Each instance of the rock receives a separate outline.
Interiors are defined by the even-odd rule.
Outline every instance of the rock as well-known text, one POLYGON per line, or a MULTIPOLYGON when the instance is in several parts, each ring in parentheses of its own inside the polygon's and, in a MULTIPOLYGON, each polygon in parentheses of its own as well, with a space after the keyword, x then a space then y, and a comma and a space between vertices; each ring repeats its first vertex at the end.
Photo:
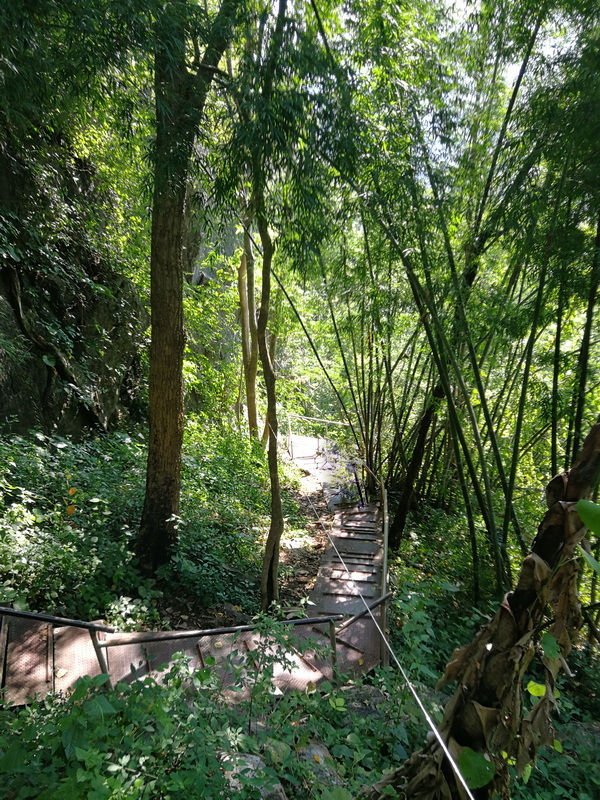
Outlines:
POLYGON ((325 745, 315 741, 310 741, 307 747, 299 752, 299 758, 310 765, 320 784, 324 786, 343 786, 344 782, 333 767, 333 759, 329 751, 325 745))
POLYGON ((26 272, 20 276, 22 316, 32 334, 28 337, 19 323, 20 316, 9 301, 10 286, 0 278, 0 426, 3 430, 23 434, 34 428, 64 436, 78 437, 85 428, 110 429, 129 413, 136 402, 140 383, 139 353, 148 319, 132 285, 114 275, 108 275, 100 281, 87 280, 88 291, 72 297, 64 286, 53 287, 55 292, 69 300, 73 308, 65 310, 61 303, 53 302, 53 295, 42 278, 37 282, 26 272), (88 286, 96 286, 106 293, 94 294, 88 286), (70 331, 69 338, 61 333, 65 326, 70 331))
POLYGON ((243 612, 239 608, 228 602, 223 603, 223 610, 226 616, 234 626, 241 625, 248 625, 251 621, 251 617, 243 612))
POLYGON ((248 779, 264 778, 265 784, 259 787, 260 797, 264 800, 288 800, 281 783, 266 775, 266 766, 259 756, 251 754, 238 754, 232 758, 232 770, 226 770, 226 775, 232 792, 241 792, 248 779))
POLYGON ((347 709, 357 715, 364 718, 372 717, 380 719, 384 717, 377 708, 387 700, 386 694, 379 688, 365 684, 365 685, 348 686, 343 688, 347 709))

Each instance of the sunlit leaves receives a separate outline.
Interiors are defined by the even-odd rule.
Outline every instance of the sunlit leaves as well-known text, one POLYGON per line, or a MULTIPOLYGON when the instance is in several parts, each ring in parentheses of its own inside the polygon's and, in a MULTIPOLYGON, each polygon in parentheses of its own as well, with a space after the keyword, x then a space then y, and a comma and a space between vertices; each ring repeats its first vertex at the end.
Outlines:
POLYGON ((534 697, 544 697, 546 693, 546 687, 544 684, 540 684, 533 681, 529 681, 526 688, 530 695, 534 697))
POLYGON ((590 567, 600 576, 600 565, 596 559, 582 547, 579 544, 579 550, 590 567))
POLYGON ((600 506, 588 500, 580 499, 576 505, 577 512, 586 526, 588 528, 597 535, 600 535, 600 506))

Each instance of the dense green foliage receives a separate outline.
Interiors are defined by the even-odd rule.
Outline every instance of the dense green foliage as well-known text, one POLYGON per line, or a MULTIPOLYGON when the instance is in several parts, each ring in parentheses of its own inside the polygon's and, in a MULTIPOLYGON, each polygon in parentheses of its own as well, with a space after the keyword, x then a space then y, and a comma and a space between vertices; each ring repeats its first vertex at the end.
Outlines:
MULTIPOLYGON (((257 382, 258 437, 243 434, 249 402, 244 379, 241 293, 252 301, 256 319, 271 311, 265 338, 275 370, 280 429, 322 435, 321 424, 296 415, 344 422, 333 434, 355 460, 369 491, 388 485, 392 516, 392 639, 419 685, 433 686, 454 647, 466 642, 513 580, 541 520, 541 490, 551 476, 569 466, 600 411, 600 341, 596 335, 600 277, 600 19, 597 4, 581 0, 398 3, 394 0, 234 3, 236 14, 220 19, 230 3, 126 0, 15 0, 0 7, 0 429, 0 603, 83 618, 101 617, 124 629, 156 626, 165 607, 180 601, 198 609, 230 603, 254 614, 270 507, 267 462, 259 441, 268 401, 260 373, 257 382), (183 283, 180 327, 186 410, 178 514, 160 522, 176 528, 170 559, 149 579, 134 554, 145 494, 149 357, 150 265, 152 260, 151 207, 171 183, 180 193, 179 215, 165 221, 182 241, 168 267, 183 283), (274 268, 259 275, 267 244, 274 268)), ((73 695, 14 711, 1 708, 0 769, 14 798, 228 797, 222 761, 240 750, 263 755, 266 775, 247 779, 240 796, 253 797, 268 777, 281 774, 293 797, 344 800, 406 756, 424 733, 402 687, 388 674, 375 679, 386 693, 379 717, 356 717, 334 688, 273 701, 264 689, 269 675, 254 672, 254 706, 227 707, 214 690, 210 670, 190 678, 178 663, 162 685, 149 681, 108 691, 99 681, 83 681, 73 695), (329 788, 296 759, 309 717, 348 787, 329 788)), ((598 577, 588 558, 581 571, 578 591, 590 614, 573 656, 575 678, 562 681, 557 749, 543 754, 526 783, 515 781, 515 798, 593 800, 599 782, 589 721, 597 718, 598 577)), ((288 490, 283 498, 287 533, 304 524, 288 490)))
POLYGON ((67 439, 36 434, 30 438, 6 437, 0 443, 3 464, 0 536, 0 581, 3 601, 15 601, 23 608, 88 619, 103 617, 122 625, 149 624, 158 620, 153 608, 165 582, 175 594, 188 596, 201 606, 227 601, 254 608, 260 543, 268 515, 268 498, 265 492, 266 471, 262 451, 231 428, 211 428, 191 418, 187 425, 183 480, 185 500, 180 521, 181 547, 156 583, 139 575, 131 546, 139 520, 144 486, 145 448, 143 433, 119 434, 75 444, 67 439))
MULTIPOLYGON (((299 798, 321 797, 330 800, 347 800, 363 783, 404 755, 420 731, 405 694, 383 674, 377 679, 376 704, 365 714, 352 709, 353 690, 336 690, 329 684, 307 693, 291 693, 274 699, 268 689, 274 654, 264 659, 252 652, 238 666, 237 688, 248 698, 231 707, 220 698, 210 666, 192 675, 183 661, 175 662, 161 677, 160 684, 150 677, 134 685, 120 684, 113 690, 107 690, 101 679, 82 679, 67 700, 51 700, 16 712, 0 709, 3 731, 0 735, 0 774, 10 798, 88 798, 96 800, 153 796, 174 799, 191 797, 256 798, 260 788, 281 779, 292 796, 299 798), (242 753, 262 756, 263 767, 257 774, 238 775, 239 790, 230 789, 226 776, 242 753), (301 753, 315 740, 325 745, 332 756, 331 764, 301 753), (331 781, 331 768, 348 788, 325 788, 331 781)), ((278 638, 280 657, 288 643, 286 635, 272 623, 263 622, 263 629, 278 638)))

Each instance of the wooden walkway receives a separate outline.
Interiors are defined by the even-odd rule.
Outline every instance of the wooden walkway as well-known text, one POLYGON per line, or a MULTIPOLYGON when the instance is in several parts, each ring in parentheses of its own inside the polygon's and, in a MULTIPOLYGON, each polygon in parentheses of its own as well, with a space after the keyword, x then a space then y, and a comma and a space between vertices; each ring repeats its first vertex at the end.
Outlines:
MULTIPOLYGON (((328 543, 324 554, 313 590, 309 597, 311 613, 324 616, 337 613, 356 615, 366 609, 361 594, 369 605, 381 597, 385 587, 383 576, 384 547, 379 506, 372 504, 362 506, 354 503, 340 506, 336 509, 328 543)), ((338 667, 340 674, 367 671, 380 662, 381 640, 379 631, 369 615, 362 618, 338 634, 337 640, 340 651, 338 655, 338 667)), ((340 465, 327 449, 326 440, 300 436, 291 436, 290 454, 296 464, 317 477, 327 492, 335 497, 341 480, 351 480, 352 475, 339 476, 340 465)), ((372 612, 381 629, 385 630, 385 608, 383 604, 372 612)))
MULTIPOLYGON (((29 698, 53 692, 66 692, 81 675, 99 675, 102 671, 90 632, 86 629, 0 615, 0 685, 6 702, 15 705, 25 704, 29 698)), ((254 629, 216 633, 208 631, 188 631, 145 633, 97 633, 99 644, 113 683, 134 681, 151 674, 160 680, 163 673, 158 668, 170 662, 177 651, 189 657, 191 668, 200 669, 212 660, 222 689, 234 701, 244 698, 244 693, 230 691, 229 687, 239 682, 245 653, 266 643, 254 629)), ((317 618, 341 614, 352 616, 366 610, 358 590, 369 604, 381 597, 383 549, 378 507, 369 505, 364 507, 344 507, 336 510, 328 544, 309 601, 310 616, 317 618)), ((293 627, 291 650, 284 656, 294 662, 294 668, 278 666, 276 646, 267 642, 275 663, 273 682, 280 690, 305 689, 324 680, 335 681, 367 671, 380 662, 380 636, 371 618, 365 616, 345 628, 346 622, 332 623, 318 619, 308 625, 293 627)), ((316 475, 329 490, 335 481, 334 470, 315 439, 296 437, 294 461, 304 469, 316 475)), ((380 605, 374 613, 383 628, 384 605, 380 605)))

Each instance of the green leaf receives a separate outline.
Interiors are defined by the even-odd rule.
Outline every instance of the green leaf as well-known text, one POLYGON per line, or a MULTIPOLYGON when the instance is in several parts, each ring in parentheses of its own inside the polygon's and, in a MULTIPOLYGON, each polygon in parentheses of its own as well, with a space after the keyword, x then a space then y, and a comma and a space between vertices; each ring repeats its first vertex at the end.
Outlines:
POLYGON ((44 354, 42 357, 43 362, 48 366, 53 367, 56 365, 56 360, 54 356, 44 354))
POLYGON ((529 693, 533 696, 537 697, 541 697, 545 696, 546 692, 546 686, 542 684, 537 683, 533 681, 529 681, 526 688, 529 693))
POLYGON ((468 786, 473 789, 484 787, 490 782, 495 773, 495 766, 492 762, 487 760, 483 754, 475 751, 466 746, 460 753, 459 766, 462 774, 468 786))
POLYGON ((78 679, 75 684, 75 688, 73 692, 70 697, 71 702, 75 703, 87 696, 88 693, 89 685, 87 681, 83 679, 78 679))
POLYGON ((532 771, 532 764, 527 764, 524 769, 523 772, 522 779, 524 784, 527 784, 530 778, 532 771))
POLYGON ((580 545, 578 545, 580 551, 591 568, 598 574, 600 574, 600 565, 596 559, 590 554, 586 552, 584 548, 580 545))
POLYGON ((100 694, 96 698, 96 702, 101 710, 102 714, 108 715, 112 715, 117 713, 117 712, 113 705, 108 700, 105 695, 100 694))
POLYGON ((353 796, 346 788, 338 786, 331 788, 325 788, 321 796, 320 800, 352 800, 353 796))
POLYGON ((0 759, 0 773, 5 773, 22 772, 28 770, 26 763, 28 759, 26 750, 17 742, 13 742, 9 747, 4 755, 0 759))
POLYGON ((291 753, 291 748, 286 742, 273 739, 270 739, 267 743, 266 748, 270 754, 274 763, 283 763, 285 760, 291 753))
POLYGON ((110 675, 106 674, 100 674, 91 678, 91 682, 96 686, 100 686, 104 684, 110 680, 110 675))
POLYGON ((339 745, 334 745, 331 749, 332 754, 337 758, 342 758, 344 757, 349 758, 353 758, 354 751, 350 749, 347 745, 341 744, 337 744, 339 745))
POLYGON ((600 506, 588 500, 581 499, 576 504, 576 510, 584 524, 587 528, 598 535, 600 535, 600 506))
POLYGON ((554 739, 552 746, 555 751, 559 753, 563 753, 563 747, 561 743, 561 742, 556 739, 554 739))
POLYGON ((554 636, 546 631, 541 638, 541 644, 545 656, 550 659, 555 659, 560 657, 561 653, 560 647, 554 636))
POLYGON ((63 729, 61 737, 66 756, 70 758, 75 754, 76 748, 86 748, 87 742, 83 729, 78 725, 73 724, 63 729))

